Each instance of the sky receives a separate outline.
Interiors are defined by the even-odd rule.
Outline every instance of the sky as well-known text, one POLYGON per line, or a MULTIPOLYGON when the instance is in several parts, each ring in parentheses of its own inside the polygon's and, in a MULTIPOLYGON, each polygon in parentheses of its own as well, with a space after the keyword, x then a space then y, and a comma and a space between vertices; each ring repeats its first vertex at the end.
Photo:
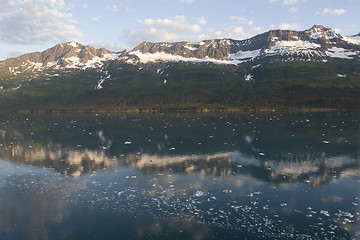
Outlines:
POLYGON ((160 42, 188 41, 195 42, 207 39, 224 38, 245 39, 272 29, 297 30, 309 29, 315 24, 325 25, 346 36, 360 33, 360 0, 101 0, 0 0, 0 60, 30 52, 45 50, 57 44, 70 41, 75 41, 98 48, 103 47, 113 51, 130 50, 143 41, 160 42))

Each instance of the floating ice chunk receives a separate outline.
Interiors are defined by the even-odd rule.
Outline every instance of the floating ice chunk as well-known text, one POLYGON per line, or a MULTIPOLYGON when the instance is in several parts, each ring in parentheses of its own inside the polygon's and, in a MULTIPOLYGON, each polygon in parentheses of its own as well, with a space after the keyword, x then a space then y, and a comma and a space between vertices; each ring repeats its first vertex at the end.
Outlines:
POLYGON ((125 143, 123 144, 128 145, 132 143, 133 142, 129 141, 125 141, 125 143))
POLYGON ((204 195, 204 192, 200 191, 198 191, 193 195, 196 197, 200 197, 204 195))
POLYGON ((355 220, 351 220, 347 218, 346 217, 342 223, 344 224, 353 223, 354 221, 355 220))
POLYGON ((331 142, 327 140, 324 140, 323 143, 325 144, 329 144, 331 142))
POLYGON ((327 212, 329 211, 323 210, 321 210, 320 213, 326 215, 324 216, 328 216, 329 218, 330 214, 327 212))
POLYGON ((258 154, 261 156, 265 156, 265 154, 261 152, 258 154))

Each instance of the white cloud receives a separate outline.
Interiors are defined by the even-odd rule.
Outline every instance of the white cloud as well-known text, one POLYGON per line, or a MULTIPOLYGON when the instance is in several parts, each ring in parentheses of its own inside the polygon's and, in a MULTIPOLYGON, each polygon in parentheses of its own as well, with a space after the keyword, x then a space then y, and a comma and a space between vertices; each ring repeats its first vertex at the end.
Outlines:
POLYGON ((249 20, 243 17, 234 16, 230 16, 229 19, 236 22, 237 23, 242 25, 246 25, 251 26, 253 25, 253 21, 251 20, 249 20))
POLYGON ((220 30, 218 29, 206 28, 206 20, 202 18, 193 19, 196 21, 192 22, 184 16, 174 16, 174 17, 163 19, 149 19, 139 20, 139 23, 143 26, 138 30, 128 30, 123 33, 128 42, 129 45, 136 45, 143 41, 160 42, 168 41, 172 42, 177 41, 199 41, 207 39, 224 38, 243 39, 251 37, 264 31, 264 28, 252 27, 253 22, 244 18, 238 17, 231 17, 229 18, 236 22, 243 22, 242 26, 238 24, 225 27, 220 30))
POLYGON ((129 49, 129 46, 125 46, 118 43, 110 42, 104 42, 100 41, 94 42, 95 41, 91 41, 87 43, 86 44, 96 48, 103 48, 107 49, 111 51, 118 52, 127 49, 129 49))
MULTIPOLYGON (((291 5, 298 4, 296 3, 307 1, 305 0, 282 0, 282 5, 291 5)), ((279 0, 268 0, 268 3, 273 4, 271 3, 279 2, 279 0)))
POLYGON ((204 17, 199 17, 198 19, 197 17, 197 22, 201 25, 205 25, 207 22, 204 17))
POLYGON ((163 19, 156 19, 158 20, 150 19, 145 19, 142 23, 145 27, 149 28, 162 29, 169 31, 174 31, 172 32, 177 33, 199 32, 202 28, 197 24, 190 24, 186 18, 185 16, 182 15, 178 16, 174 16, 173 18, 163 19))
POLYGON ((269 26, 271 27, 269 28, 274 29, 291 30, 298 30, 303 28, 297 23, 282 23, 278 25, 273 24, 269 26))
POLYGON ((101 16, 97 15, 99 16, 94 16, 91 18, 93 21, 97 21, 101 19, 101 16))
POLYGON ((337 15, 341 15, 346 13, 346 10, 344 9, 335 9, 333 12, 333 14, 337 15))
POLYGON ((283 5, 292 5, 298 3, 298 0, 283 0, 283 5))
MULTIPOLYGON (((201 31, 201 25, 197 24, 190 23, 185 16, 175 16, 171 18, 161 19, 151 19, 139 20, 139 22, 142 26, 142 29, 138 30, 128 30, 124 32, 126 37, 132 41, 133 43, 137 43, 143 41, 172 41, 187 40, 192 38, 201 31)), ((204 19, 200 19, 200 23, 205 24, 204 19)))
POLYGON ((107 5, 106 8, 107 9, 113 12, 115 12, 119 11, 119 7, 115 4, 111 6, 109 5, 107 5))
POLYGON ((322 11, 318 11, 314 14, 318 15, 322 15, 320 14, 324 15, 328 14, 335 15, 341 15, 346 13, 347 11, 344 9, 336 9, 332 10, 331 8, 324 8, 322 11))
POLYGON ((230 38, 236 39, 239 40, 248 38, 260 33, 261 33, 265 30, 263 28, 259 27, 254 27, 247 29, 242 28, 244 27, 230 27, 226 29, 225 28, 224 36, 230 38))
POLYGON ((212 39, 229 38, 239 40, 245 39, 251 37, 264 31, 264 29, 259 27, 255 27, 247 29, 241 26, 231 26, 226 28, 221 31, 220 30, 208 29, 204 32, 206 33, 199 34, 196 40, 197 41, 208 39, 212 39))
POLYGON ((88 8, 88 5, 85 3, 83 3, 82 6, 85 10, 86 9, 88 8))
POLYGON ((338 33, 342 33, 343 32, 342 29, 338 28, 335 28, 334 31, 338 33))
POLYGON ((74 25, 76 22, 71 13, 67 12, 67 7, 63 0, 35 0, 17 1, 11 0, 9 1, 0 1, 0 39, 4 42, 12 44, 27 44, 42 43, 52 41, 64 41, 75 40, 83 35, 74 25))
POLYGON ((26 53, 28 53, 27 51, 21 50, 12 50, 14 51, 9 51, 8 53, 8 57, 17 57, 26 53))
POLYGON ((290 13, 294 14, 295 13, 299 10, 295 7, 291 7, 290 9, 290 13))
POLYGON ((194 2, 194 0, 181 0, 181 2, 188 3, 189 4, 194 2))

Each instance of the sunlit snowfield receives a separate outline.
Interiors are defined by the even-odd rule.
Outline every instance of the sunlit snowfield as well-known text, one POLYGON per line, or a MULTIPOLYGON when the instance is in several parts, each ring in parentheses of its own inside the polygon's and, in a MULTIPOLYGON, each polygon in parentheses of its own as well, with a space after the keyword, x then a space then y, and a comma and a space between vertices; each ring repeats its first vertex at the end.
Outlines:
POLYGON ((115 114, 53 114, 0 116, 0 239, 334 239, 359 239, 359 195, 359 111, 349 111, 298 113, 277 112, 253 112, 240 114, 220 113, 197 114, 193 113, 115 114))

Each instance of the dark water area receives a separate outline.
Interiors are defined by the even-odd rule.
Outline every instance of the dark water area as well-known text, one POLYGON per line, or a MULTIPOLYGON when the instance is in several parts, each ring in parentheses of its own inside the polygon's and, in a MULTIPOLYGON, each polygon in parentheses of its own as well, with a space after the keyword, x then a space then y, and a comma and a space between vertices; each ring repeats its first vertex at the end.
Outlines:
POLYGON ((360 198, 359 111, 305 112, 275 112, 214 113, 94 114, 57 114, 13 115, 0 116, 0 239, 360 239, 359 210, 360 198))

